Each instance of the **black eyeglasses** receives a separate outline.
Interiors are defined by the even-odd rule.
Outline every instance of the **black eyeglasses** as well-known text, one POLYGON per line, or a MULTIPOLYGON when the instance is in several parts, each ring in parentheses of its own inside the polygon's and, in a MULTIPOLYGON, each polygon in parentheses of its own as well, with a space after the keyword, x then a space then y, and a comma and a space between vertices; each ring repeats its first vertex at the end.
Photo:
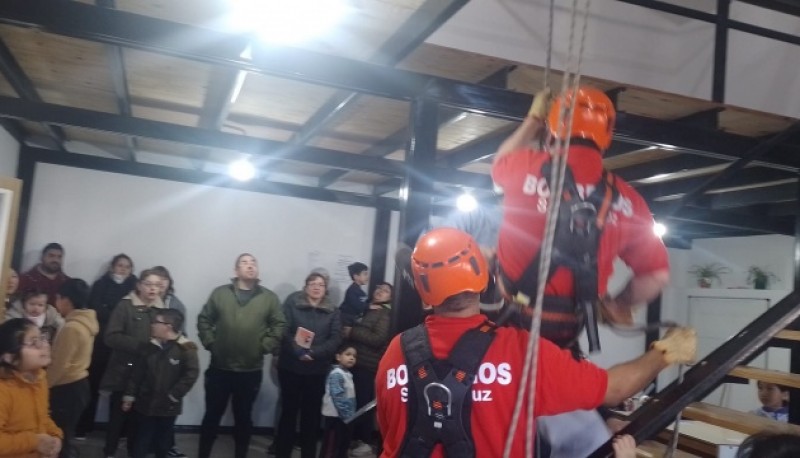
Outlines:
POLYGON ((22 345, 27 347, 31 347, 39 349, 44 347, 45 345, 49 345, 49 341, 47 336, 40 336, 32 339, 28 342, 23 342, 22 345))

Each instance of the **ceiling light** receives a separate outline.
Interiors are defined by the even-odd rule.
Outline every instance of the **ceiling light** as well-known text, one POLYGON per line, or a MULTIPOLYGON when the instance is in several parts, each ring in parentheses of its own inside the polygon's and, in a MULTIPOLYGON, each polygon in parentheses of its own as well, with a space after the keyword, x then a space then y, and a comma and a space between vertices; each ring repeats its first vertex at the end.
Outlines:
POLYGON ((248 181, 254 178, 256 173, 256 170, 253 164, 252 164, 246 159, 241 159, 230 164, 228 170, 229 175, 233 178, 239 181, 248 181))
POLYGON ((654 233, 659 237, 663 237, 668 231, 667 226, 659 222, 655 222, 653 229, 654 233))
POLYGON ((339 21, 346 11, 344 0, 229 0, 231 4, 230 21, 235 29, 253 33, 262 41, 269 44, 295 44, 306 41, 323 34, 339 21))
POLYGON ((456 205, 459 210, 463 212, 469 212, 473 211, 478 207, 478 203, 474 196, 466 192, 457 198, 456 205))

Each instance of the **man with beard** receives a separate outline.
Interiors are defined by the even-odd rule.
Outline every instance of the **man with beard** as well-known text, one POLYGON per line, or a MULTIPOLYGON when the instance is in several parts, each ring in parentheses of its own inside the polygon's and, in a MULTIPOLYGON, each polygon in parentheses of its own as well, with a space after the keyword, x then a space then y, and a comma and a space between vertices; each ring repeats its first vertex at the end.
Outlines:
POLYGON ((64 250, 61 244, 52 241, 43 248, 41 256, 40 263, 21 275, 19 279, 19 292, 23 294, 30 291, 38 291, 47 294, 47 303, 51 305, 55 304, 55 297, 61 287, 69 278, 62 270, 64 255, 64 250))

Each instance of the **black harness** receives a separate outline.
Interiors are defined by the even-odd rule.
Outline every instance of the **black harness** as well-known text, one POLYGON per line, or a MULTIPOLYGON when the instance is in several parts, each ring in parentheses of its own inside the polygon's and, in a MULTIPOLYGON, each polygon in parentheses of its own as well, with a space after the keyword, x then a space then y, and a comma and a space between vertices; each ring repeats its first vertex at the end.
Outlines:
POLYGON ((400 454, 404 458, 429 457, 437 443, 442 443, 446 456, 453 458, 475 458, 475 448, 470 431, 470 419, 472 399, 472 386, 481 363, 495 335, 495 324, 488 321, 478 327, 470 330, 461 336, 445 361, 433 357, 427 330, 422 324, 401 333, 401 344, 408 370, 408 423, 400 454))
MULTIPOLYGON (((575 347, 582 328, 586 326, 591 353, 600 349, 597 324, 598 280, 598 253, 600 238, 612 206, 619 196, 619 192, 615 185, 614 175, 604 170, 602 177, 592 192, 582 197, 571 170, 568 166, 565 171, 564 186, 557 221, 548 281, 559 267, 565 267, 572 272, 575 284, 574 299, 547 295, 544 299, 541 335, 564 348, 575 347)), ((539 279, 540 250, 513 286, 533 299, 536 295, 539 279)), ((548 162, 542 166, 540 176, 544 179, 550 177, 552 163, 548 162)))

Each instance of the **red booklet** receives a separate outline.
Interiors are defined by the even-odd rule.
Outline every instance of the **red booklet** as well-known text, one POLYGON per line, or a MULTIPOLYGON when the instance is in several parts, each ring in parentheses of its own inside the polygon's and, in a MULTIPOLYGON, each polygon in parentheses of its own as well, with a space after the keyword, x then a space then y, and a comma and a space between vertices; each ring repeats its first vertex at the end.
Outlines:
POLYGON ((295 336, 295 343, 302 348, 309 349, 311 347, 315 333, 314 332, 302 327, 298 327, 295 336))

